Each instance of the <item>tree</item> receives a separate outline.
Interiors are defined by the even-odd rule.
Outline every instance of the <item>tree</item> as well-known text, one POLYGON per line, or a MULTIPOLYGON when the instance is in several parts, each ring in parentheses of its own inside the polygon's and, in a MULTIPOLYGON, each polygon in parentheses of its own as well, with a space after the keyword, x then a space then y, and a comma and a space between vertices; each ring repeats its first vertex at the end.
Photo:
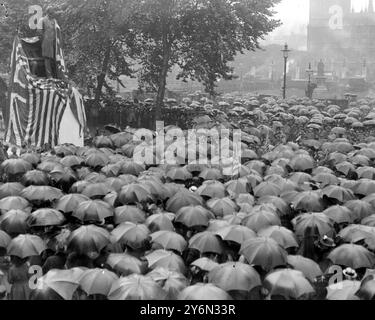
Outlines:
POLYGON ((134 54, 133 51, 137 48, 134 44, 135 35, 129 27, 128 20, 130 0, 66 0, 60 2, 60 9, 61 13, 59 16, 65 42, 65 50, 71 78, 77 82, 82 87, 86 87, 89 92, 93 91, 95 98, 95 102, 98 103, 102 96, 103 88, 111 89, 106 80, 107 77, 114 80, 121 82, 119 76, 124 75, 131 76, 133 72, 131 65, 131 58, 134 54))
POLYGON ((140 77, 141 85, 152 89, 157 92, 156 105, 156 117, 160 118, 166 87, 166 78, 172 67, 177 64, 181 70, 177 77, 184 80, 190 79, 199 81, 203 83, 207 92, 214 96, 217 79, 232 79, 233 71, 229 64, 237 54, 247 50, 255 50, 259 48, 259 40, 278 26, 280 21, 272 19, 274 5, 280 0, 146 0, 139 0, 132 12, 133 28, 137 30, 137 37, 142 49, 139 56, 142 65, 142 69, 140 77))

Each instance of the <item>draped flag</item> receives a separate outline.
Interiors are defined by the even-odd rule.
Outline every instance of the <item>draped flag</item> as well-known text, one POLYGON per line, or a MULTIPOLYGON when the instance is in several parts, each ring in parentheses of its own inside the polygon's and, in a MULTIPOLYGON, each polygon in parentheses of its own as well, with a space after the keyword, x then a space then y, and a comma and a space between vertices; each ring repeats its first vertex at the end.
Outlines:
MULTIPOLYGON (((82 98, 77 89, 71 87, 67 82, 60 79, 53 79, 37 78, 31 74, 28 59, 22 44, 24 40, 28 43, 38 42, 39 38, 27 39, 21 39, 17 37, 14 42, 11 63, 11 73, 9 91, 8 107, 4 116, 6 125, 5 137, 5 141, 19 146, 25 143, 40 147, 47 143, 53 146, 57 145, 58 141, 61 121, 67 106, 70 105, 72 111, 80 125, 82 135, 86 122, 86 116, 82 98)), ((65 65, 61 47, 60 36, 60 31, 57 31, 56 52, 56 62, 61 72, 66 73, 65 65)), ((60 30, 58 26, 56 30, 60 30)))

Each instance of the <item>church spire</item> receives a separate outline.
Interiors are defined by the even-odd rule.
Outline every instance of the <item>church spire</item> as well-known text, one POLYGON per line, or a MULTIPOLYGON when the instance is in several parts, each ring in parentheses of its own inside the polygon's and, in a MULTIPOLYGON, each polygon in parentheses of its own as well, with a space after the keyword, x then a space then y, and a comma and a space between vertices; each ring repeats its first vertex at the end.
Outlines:
POLYGON ((370 13, 374 13, 374 7, 373 0, 369 0, 368 11, 370 13))

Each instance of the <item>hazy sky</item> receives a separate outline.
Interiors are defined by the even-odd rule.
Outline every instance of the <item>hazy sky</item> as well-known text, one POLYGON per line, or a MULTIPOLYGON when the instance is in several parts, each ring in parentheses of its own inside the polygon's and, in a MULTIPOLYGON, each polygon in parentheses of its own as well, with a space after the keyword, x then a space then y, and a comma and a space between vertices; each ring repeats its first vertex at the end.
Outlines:
MULTIPOLYGON (((283 25, 274 32, 271 36, 273 40, 277 41, 278 36, 285 34, 288 34, 293 31, 304 30, 306 33, 306 27, 309 21, 309 0, 282 0, 280 4, 275 7, 275 10, 277 13, 276 17, 282 21, 283 25)), ((355 11, 359 11, 367 6, 370 0, 352 0, 352 5, 355 11)))

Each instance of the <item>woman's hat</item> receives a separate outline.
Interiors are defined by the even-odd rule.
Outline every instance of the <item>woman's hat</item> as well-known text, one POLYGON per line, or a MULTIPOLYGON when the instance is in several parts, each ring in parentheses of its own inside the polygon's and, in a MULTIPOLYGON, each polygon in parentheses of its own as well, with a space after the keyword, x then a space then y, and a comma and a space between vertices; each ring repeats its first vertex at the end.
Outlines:
POLYGON ((321 248, 332 248, 336 247, 334 240, 326 235, 323 236, 323 237, 316 242, 316 245, 321 248))
POLYGON ((357 278, 357 274, 355 270, 351 268, 346 268, 343 272, 344 276, 348 279, 351 280, 355 280, 357 278))

